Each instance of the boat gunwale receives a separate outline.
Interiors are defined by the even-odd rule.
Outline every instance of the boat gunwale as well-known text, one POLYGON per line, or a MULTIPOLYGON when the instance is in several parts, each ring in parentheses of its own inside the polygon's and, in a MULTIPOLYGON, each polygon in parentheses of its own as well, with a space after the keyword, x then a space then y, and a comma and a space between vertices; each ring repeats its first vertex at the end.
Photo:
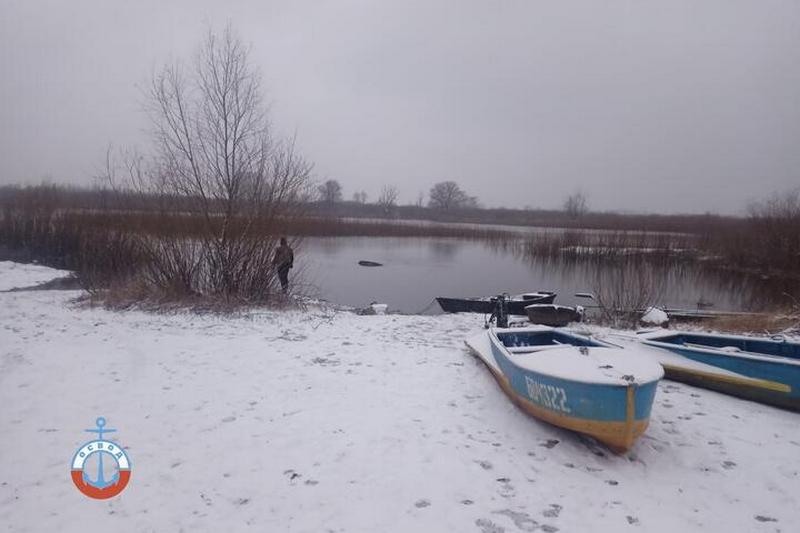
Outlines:
MULTIPOLYGON (((576 383, 601 386, 626 388, 632 385, 636 387, 642 387, 661 380, 664 376, 662 364, 654 362, 662 371, 660 376, 656 378, 639 381, 638 377, 633 383, 624 381, 616 382, 600 382, 576 378, 566 378, 552 375, 521 366, 516 360, 521 355, 528 355, 526 354, 516 354, 508 350, 508 348, 497 336, 496 328, 491 328, 488 333, 491 343, 496 343, 503 352, 508 362, 521 372, 529 372, 555 379, 576 383)), ((541 333, 549 331, 556 331, 556 328, 545 326, 537 326, 536 329, 520 328, 505 328, 500 332, 505 333, 509 332, 513 333, 515 329, 521 332, 541 333)), ((590 337, 586 338, 601 345, 596 348, 625 349, 590 337)), ((558 331, 569 336, 578 337, 570 332, 558 331)), ((572 348, 578 348, 576 345, 572 348)))
MULTIPOLYGON (((672 351, 676 350, 682 350, 698 352, 711 355, 732 357, 743 359, 800 367, 800 359, 785 356, 764 354, 760 354, 749 351, 726 351, 721 348, 688 346, 684 344, 676 344, 659 340, 656 338, 643 338, 641 342, 647 345, 672 351)), ((736 338, 737 340, 760 341, 765 341, 769 340, 743 336, 722 336, 729 338, 736 338)), ((682 334, 696 335, 696 334, 684 332, 673 334, 669 337, 684 335, 682 334)), ((713 337, 712 335, 704 335, 701 334, 698 336, 713 337)), ((781 341, 769 341, 778 344, 781 341)))

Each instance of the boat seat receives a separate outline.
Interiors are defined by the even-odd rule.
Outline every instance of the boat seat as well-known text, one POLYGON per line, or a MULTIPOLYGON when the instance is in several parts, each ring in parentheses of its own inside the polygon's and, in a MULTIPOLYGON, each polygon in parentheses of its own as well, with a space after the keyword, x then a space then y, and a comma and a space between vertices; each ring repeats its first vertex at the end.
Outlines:
POLYGON ((683 344, 688 347, 693 348, 708 349, 717 350, 729 353, 737 353, 744 352, 740 347, 734 346, 721 346, 719 347, 687 342, 683 344))
POLYGON ((537 345, 529 346, 507 347, 506 348, 510 353, 517 354, 533 353, 541 351, 561 348, 565 348, 572 347, 572 345, 559 343, 554 345, 537 345))

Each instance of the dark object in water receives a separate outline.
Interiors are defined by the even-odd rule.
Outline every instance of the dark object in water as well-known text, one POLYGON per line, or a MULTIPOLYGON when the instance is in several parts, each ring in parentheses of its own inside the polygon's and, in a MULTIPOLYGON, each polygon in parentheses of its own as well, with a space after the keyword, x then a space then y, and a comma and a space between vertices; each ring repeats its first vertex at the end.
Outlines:
MULTIPOLYGON (((490 297, 462 298, 457 298, 437 297, 436 299, 443 311, 450 313, 466 312, 486 314, 491 314, 495 309, 495 304, 490 297)), ((514 296, 506 300, 507 312, 510 315, 517 315, 526 316, 525 307, 532 304, 548 304, 553 302, 557 293, 546 291, 538 291, 514 296)))
POLYGON ((582 320, 583 314, 579 308, 549 304, 532 304, 524 307, 529 319, 532 323, 555 327, 562 327, 572 322, 578 322, 582 320))
POLYGON ((357 262, 360 266, 371 267, 378 267, 383 266, 383 264, 378 262, 365 260, 361 260, 357 262))

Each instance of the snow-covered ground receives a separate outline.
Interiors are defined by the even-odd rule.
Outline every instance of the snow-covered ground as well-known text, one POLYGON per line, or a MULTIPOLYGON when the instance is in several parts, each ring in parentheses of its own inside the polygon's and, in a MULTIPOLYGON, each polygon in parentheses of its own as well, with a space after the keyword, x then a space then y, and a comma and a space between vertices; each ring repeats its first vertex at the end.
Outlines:
POLYGON ((70 275, 69 271, 58 270, 35 264, 25 264, 8 261, 0 261, 0 291, 29 287, 44 283, 53 279, 70 275))
MULTIPOLYGON (((0 294, 0 531, 299 531, 402 532, 411 531, 542 532, 621 531, 795 531, 800 520, 800 415, 662 380, 648 431, 631 452, 617 457, 587 440, 539 422, 522 413, 503 394, 486 369, 464 349, 463 339, 481 328, 481 316, 363 316, 321 309, 285 313, 253 312, 234 317, 115 312, 72 305, 76 292, 25 291, 0 294), (69 478, 69 462, 98 416, 106 416, 115 440, 126 446, 133 465, 131 483, 120 496, 103 502, 80 495, 69 478)), ((0 280, 22 276, 23 267, 0 262, 0 280)), ((27 279, 10 281, 20 287, 45 280, 39 267, 27 279)))

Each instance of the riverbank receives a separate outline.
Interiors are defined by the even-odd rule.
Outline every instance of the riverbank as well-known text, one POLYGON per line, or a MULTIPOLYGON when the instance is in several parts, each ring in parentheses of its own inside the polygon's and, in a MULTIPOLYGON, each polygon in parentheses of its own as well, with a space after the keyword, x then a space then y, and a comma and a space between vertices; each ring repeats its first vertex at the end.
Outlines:
MULTIPOLYGON (((615 456, 588 440, 528 418, 507 400, 484 367, 464 349, 463 339, 481 328, 480 316, 360 316, 323 307, 284 313, 256 311, 231 316, 116 312, 74 305, 75 291, 23 291, 0 293, 0 521, 15 531, 84 531, 86 527, 117 531, 238 531, 248 529, 278 531, 607 531, 786 531, 800 519, 800 427, 795 414, 666 381, 660 384, 649 430, 629 454, 615 456), (121 496, 104 502, 87 499, 76 490, 69 477, 69 460, 99 416, 105 416, 133 460, 131 483, 121 496)), ((14 268, 20 284, 24 268, 1 263, 0 280, 14 268)))

